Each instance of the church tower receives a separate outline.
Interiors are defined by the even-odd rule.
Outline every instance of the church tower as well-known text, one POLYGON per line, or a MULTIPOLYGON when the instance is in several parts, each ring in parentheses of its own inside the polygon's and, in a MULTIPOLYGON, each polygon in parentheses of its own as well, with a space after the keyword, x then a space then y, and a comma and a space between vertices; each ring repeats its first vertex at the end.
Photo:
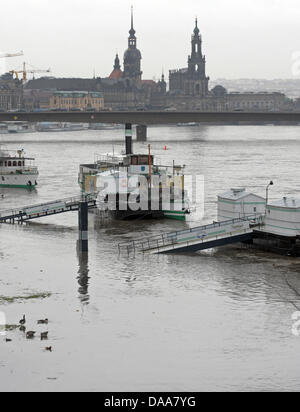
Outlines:
POLYGON ((121 70, 120 61, 118 54, 117 54, 115 58, 114 65, 114 70, 121 70))
POLYGON ((206 75, 206 58, 202 52, 202 37, 199 30, 198 25, 198 21, 196 18, 196 23, 194 31, 192 36, 191 47, 191 54, 188 59, 188 73, 187 80, 185 83, 185 94, 194 95, 198 95, 203 97, 208 94, 208 85, 209 79, 206 75))
POLYGON ((121 71, 120 60, 118 54, 117 54, 115 58, 113 71, 112 72, 109 77, 109 79, 114 80, 120 80, 123 76, 123 72, 121 71))
POLYGON ((128 48, 124 55, 124 72, 123 77, 125 80, 127 86, 131 86, 141 81, 142 76, 141 65, 141 58, 142 60, 141 52, 137 48, 137 42, 136 33, 134 29, 133 18, 133 7, 131 13, 131 28, 129 32, 128 44, 128 48))

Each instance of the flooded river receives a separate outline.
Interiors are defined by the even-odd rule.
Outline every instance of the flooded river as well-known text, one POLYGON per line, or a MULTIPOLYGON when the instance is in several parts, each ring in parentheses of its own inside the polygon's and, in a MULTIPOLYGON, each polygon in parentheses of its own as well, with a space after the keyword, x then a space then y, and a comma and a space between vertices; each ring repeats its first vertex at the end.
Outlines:
MULTIPOLYGON (((300 298, 293 289, 300 290, 300 260, 233 247, 189 255, 167 256, 118 256, 118 242, 186 227, 184 222, 166 221, 115 222, 105 227, 95 227, 93 215, 90 215, 90 249, 88 261, 77 256, 77 213, 70 213, 44 219, 22 226, 0 225, 0 309, 11 328, 7 332, 8 343, 0 335, 0 390, 13 391, 187 391, 300 390, 300 368, 299 362, 300 338, 292 334, 292 315, 300 305, 300 298), (28 330, 49 331, 49 341, 26 340, 22 332, 13 327, 26 314, 28 330), (36 322, 44 317, 49 319, 49 325, 39 327, 36 322), (44 350, 46 346, 52 346, 52 353, 44 350)), ((270 199, 291 194, 300 197, 300 127, 219 127, 154 127, 147 130, 154 154, 167 164, 187 164, 186 174, 205 175, 205 217, 201 220, 196 211, 190 225, 206 223, 216 218, 216 196, 232 187, 246 187, 263 197, 270 178, 275 183, 270 192, 270 199)), ((0 209, 44 202, 79 194, 78 179, 79 164, 93 161, 95 153, 123 150, 123 130, 0 135, 0 143, 11 149, 24 148, 27 155, 36 157, 40 173, 39 186, 36 192, 0 188, 0 209)), ((136 144, 135 151, 147 152, 147 144, 136 144)))

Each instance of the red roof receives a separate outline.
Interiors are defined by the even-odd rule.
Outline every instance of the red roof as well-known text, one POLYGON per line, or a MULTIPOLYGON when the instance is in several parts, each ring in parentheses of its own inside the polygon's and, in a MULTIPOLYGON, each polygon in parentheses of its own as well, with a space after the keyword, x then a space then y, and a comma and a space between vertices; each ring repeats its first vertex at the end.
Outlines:
POLYGON ((149 87, 153 89, 157 86, 156 85, 155 81, 151 80, 142 80, 142 86, 149 87))
POLYGON ((118 80, 123 76, 123 72, 122 71, 118 69, 114 69, 112 73, 110 74, 109 78, 112 79, 118 80))
POLYGON ((142 84, 153 86, 157 85, 156 84, 155 81, 151 80, 142 80, 142 84))

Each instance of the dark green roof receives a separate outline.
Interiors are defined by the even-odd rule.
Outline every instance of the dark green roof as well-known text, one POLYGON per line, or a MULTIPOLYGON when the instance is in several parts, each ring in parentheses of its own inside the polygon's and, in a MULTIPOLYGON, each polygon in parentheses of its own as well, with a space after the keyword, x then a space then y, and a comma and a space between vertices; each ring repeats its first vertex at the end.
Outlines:
POLYGON ((53 93, 58 96, 69 97, 77 98, 80 97, 84 97, 90 95, 95 98, 99 98, 103 97, 103 94, 99 92, 78 91, 57 91, 53 93))

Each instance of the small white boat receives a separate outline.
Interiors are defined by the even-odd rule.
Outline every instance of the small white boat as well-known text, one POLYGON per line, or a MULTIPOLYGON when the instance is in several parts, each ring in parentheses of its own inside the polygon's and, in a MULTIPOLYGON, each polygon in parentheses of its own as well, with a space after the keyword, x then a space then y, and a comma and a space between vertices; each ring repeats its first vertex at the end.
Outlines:
POLYGON ((177 126, 180 127, 194 127, 199 126, 199 124, 195 122, 191 122, 187 123, 178 123, 177 126))
POLYGON ((41 122, 37 124, 37 131, 42 132, 61 132, 78 131, 87 130, 89 126, 87 125, 89 124, 79 123, 77 124, 75 123, 55 122, 41 122))
POLYGON ((125 128, 123 127, 125 126, 121 124, 117 124, 111 123, 112 124, 98 123, 92 123, 89 125, 89 129, 94 130, 117 130, 125 128))
POLYGON ((15 188, 34 189, 38 184, 38 174, 39 176, 38 168, 34 165, 35 159, 25 157, 24 150, 19 150, 16 152, 12 152, 7 150, 3 150, 0 146, 0 187, 9 188, 15 188))
POLYGON ((32 133, 36 132, 35 126, 34 124, 30 124, 27 122, 21 122, 15 121, 17 122, 8 122, 7 125, 7 132, 12 134, 19 133, 32 133))
POLYGON ((8 128, 6 123, 0 123, 0 134, 7 134, 8 132, 8 128))

